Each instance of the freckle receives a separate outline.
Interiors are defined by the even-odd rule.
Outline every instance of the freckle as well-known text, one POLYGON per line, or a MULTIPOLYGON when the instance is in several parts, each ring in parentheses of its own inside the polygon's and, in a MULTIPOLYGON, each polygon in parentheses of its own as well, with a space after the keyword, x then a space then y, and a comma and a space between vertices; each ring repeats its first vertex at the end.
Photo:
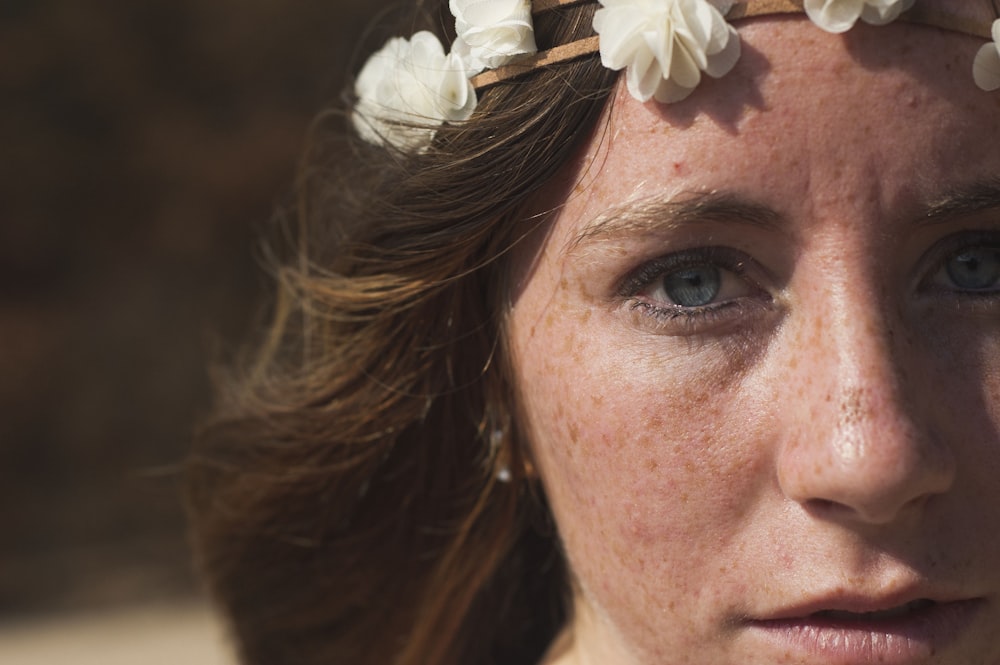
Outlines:
POLYGON ((655 459, 651 458, 646 461, 646 467, 649 471, 653 471, 653 472, 657 471, 659 467, 659 462, 655 459))
POLYGON ((585 310, 579 315, 578 320, 581 323, 585 323, 590 320, 592 313, 590 309, 585 310))
POLYGON ((845 426, 852 425, 861 421, 864 415, 863 402, 860 390, 856 389, 850 389, 845 395, 841 404, 839 421, 841 426, 845 426))

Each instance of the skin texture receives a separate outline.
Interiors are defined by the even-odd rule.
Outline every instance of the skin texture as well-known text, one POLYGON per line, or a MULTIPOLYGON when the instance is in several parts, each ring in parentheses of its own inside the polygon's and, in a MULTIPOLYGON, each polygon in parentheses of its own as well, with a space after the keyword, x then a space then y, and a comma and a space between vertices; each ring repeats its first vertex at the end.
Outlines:
POLYGON ((877 662, 880 651, 820 654, 774 642, 753 620, 831 609, 886 609, 920 598, 975 601, 957 636, 931 651, 895 641, 888 662, 997 665, 1000 657, 1000 283, 970 293, 946 272, 957 252, 1000 247, 1000 201, 953 194, 1000 177, 1000 97, 975 89, 969 67, 980 41, 918 25, 858 26, 844 36, 827 35, 802 18, 742 21, 743 57, 721 81, 707 81, 681 105, 641 104, 619 93, 600 135, 548 195, 553 220, 521 249, 508 333, 524 431, 553 510, 574 579, 574 618, 551 652, 548 662, 617 665, 877 662), (723 288, 711 306, 683 313, 660 285, 684 252, 706 247, 724 248, 696 260, 721 268, 723 288), (679 202, 705 204, 674 221, 679 202))

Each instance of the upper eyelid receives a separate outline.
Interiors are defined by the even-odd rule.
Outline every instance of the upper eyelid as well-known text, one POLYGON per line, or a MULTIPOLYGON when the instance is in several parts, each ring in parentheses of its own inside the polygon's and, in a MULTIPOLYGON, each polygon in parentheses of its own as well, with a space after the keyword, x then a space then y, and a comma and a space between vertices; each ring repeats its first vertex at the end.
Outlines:
POLYGON ((712 263, 723 269, 728 270, 744 278, 749 266, 757 264, 748 254, 735 249, 722 246, 707 246, 672 252, 644 262, 628 273, 619 281, 616 291, 619 296, 629 297, 637 294, 645 287, 652 283, 655 278, 664 274, 672 268, 680 269, 687 265, 697 265, 703 263, 712 263))
POLYGON ((1000 229, 994 230, 969 230, 957 232, 940 239, 930 247, 921 259, 916 274, 916 287, 923 288, 944 266, 944 262, 966 248, 977 246, 992 246, 1000 250, 1000 229))
POLYGON ((936 263, 967 247, 986 244, 1000 246, 1000 228, 996 229, 969 229, 949 234, 939 239, 926 250, 920 264, 936 263))

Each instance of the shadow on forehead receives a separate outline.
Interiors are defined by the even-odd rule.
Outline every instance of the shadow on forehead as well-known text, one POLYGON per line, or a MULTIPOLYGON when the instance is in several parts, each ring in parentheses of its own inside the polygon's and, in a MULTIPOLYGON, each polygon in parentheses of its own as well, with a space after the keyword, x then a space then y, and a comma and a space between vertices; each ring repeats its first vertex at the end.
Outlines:
POLYGON ((885 26, 871 26, 862 24, 841 36, 847 51, 860 67, 873 71, 896 69, 908 73, 915 79, 933 89, 952 90, 956 86, 974 88, 972 72, 975 53, 986 40, 972 36, 928 25, 899 21, 885 26))
POLYGON ((687 129, 700 117, 706 117, 729 134, 737 136, 740 122, 748 109, 763 110, 766 105, 759 83, 771 70, 770 62, 762 52, 744 41, 741 45, 740 59, 732 71, 717 80, 705 75, 697 90, 687 99, 680 103, 670 104, 651 103, 646 106, 654 111, 659 118, 677 130, 687 129))
MULTIPOLYGON (((977 50, 985 41, 974 36, 933 26, 899 20, 887 25, 873 26, 859 21, 852 29, 842 35, 830 35, 809 24, 804 15, 778 15, 741 20, 735 23, 742 37, 743 28, 756 24, 765 24, 776 30, 788 25, 816 30, 815 40, 800 36, 793 37, 800 43, 787 53, 794 55, 797 49, 806 58, 810 48, 818 48, 819 39, 839 40, 845 51, 859 68, 873 72, 895 70, 905 74, 932 94, 952 96, 962 89, 973 90, 972 65, 977 50)), ((768 107, 760 88, 775 68, 768 56, 743 39, 740 60, 731 72, 717 80, 705 76, 698 90, 683 103, 646 105, 662 120, 677 130, 687 129, 699 118, 707 118, 730 135, 738 135, 741 121, 749 110, 763 110, 768 107)), ((992 3, 1000 4, 1000 0, 980 0, 962 7, 961 18, 987 25, 1000 11, 992 9, 992 3)))

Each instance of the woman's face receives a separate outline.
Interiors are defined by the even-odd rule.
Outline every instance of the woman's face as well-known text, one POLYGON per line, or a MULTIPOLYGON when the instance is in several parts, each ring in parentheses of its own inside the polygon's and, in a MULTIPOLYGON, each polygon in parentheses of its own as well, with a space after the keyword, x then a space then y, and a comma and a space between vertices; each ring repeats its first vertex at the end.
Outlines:
POLYGON ((574 615, 563 659, 602 665, 833 663, 1000 664, 1000 97, 975 88, 970 63, 982 41, 911 24, 856 28, 845 37, 825 34, 803 19, 744 22, 742 62, 722 80, 705 82, 685 103, 666 107, 619 95, 601 132, 562 183, 564 204, 522 258, 508 332, 523 422, 574 576, 574 615))

